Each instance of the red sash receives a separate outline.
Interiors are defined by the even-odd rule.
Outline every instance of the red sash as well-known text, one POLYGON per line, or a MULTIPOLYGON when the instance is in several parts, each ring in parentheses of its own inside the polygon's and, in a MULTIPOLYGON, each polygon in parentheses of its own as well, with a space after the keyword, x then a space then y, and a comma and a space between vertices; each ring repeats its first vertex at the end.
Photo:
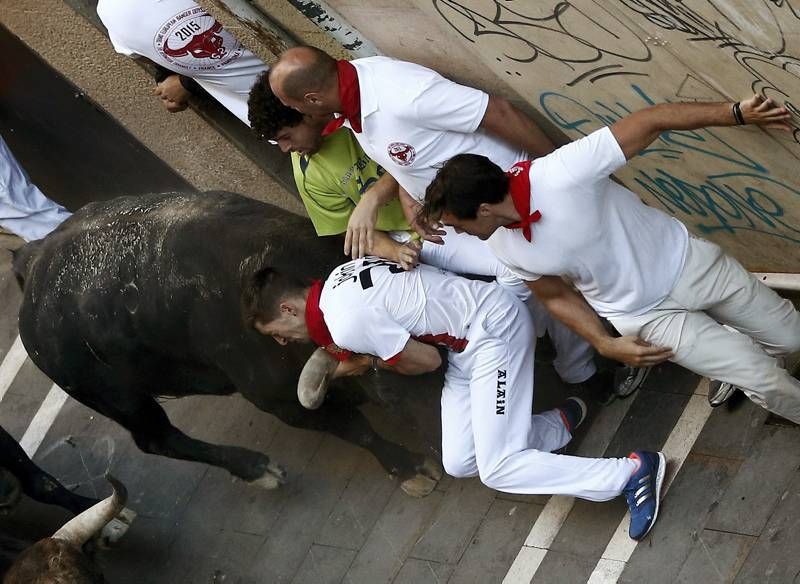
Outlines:
POLYGON ((520 221, 505 225, 506 228, 513 229, 522 229, 523 235, 530 243, 532 239, 531 224, 537 222, 541 219, 541 215, 540 211, 536 210, 532 213, 530 211, 530 200, 531 196, 530 185, 530 174, 531 161, 524 161, 516 163, 506 174, 509 178, 509 189, 515 209, 521 217, 520 221))
POLYGON ((327 136, 337 130, 343 125, 345 120, 349 121, 352 129, 357 133, 362 133, 361 120, 360 88, 356 69, 349 61, 343 60, 338 60, 337 65, 338 83, 341 106, 341 116, 330 121, 325 127, 322 132, 322 136, 327 136))
POLYGON ((323 284, 321 280, 313 280, 306 303, 305 314, 305 319, 311 340, 320 347, 322 347, 339 361, 345 361, 350 358, 352 352, 339 347, 334 343, 329 330, 324 320, 324 316, 319 305, 323 284))

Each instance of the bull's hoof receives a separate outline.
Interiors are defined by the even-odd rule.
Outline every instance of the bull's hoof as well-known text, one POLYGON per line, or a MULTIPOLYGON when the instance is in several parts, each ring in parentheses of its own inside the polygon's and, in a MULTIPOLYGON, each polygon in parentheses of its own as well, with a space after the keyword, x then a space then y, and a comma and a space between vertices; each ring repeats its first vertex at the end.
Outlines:
POLYGON ((443 475, 443 469, 440 463, 432 458, 426 457, 425 462, 419 467, 417 467, 417 475, 402 482, 400 486, 403 491, 408 495, 415 498, 420 498, 429 495, 434 489, 443 475))
POLYGON ((99 548, 104 549, 110 548, 120 540, 126 533, 130 526, 137 516, 136 512, 125 507, 119 514, 103 527, 97 539, 97 544, 99 548))
POLYGON ((269 490, 275 489, 277 488, 286 482, 287 474, 285 470, 280 465, 270 462, 267 466, 266 472, 260 477, 248 482, 250 485, 269 490))
POLYGON ((297 392, 299 401, 303 407, 313 410, 321 406, 325 398, 330 380, 338 364, 337 360, 323 348, 318 348, 312 354, 301 371, 298 381, 297 392))

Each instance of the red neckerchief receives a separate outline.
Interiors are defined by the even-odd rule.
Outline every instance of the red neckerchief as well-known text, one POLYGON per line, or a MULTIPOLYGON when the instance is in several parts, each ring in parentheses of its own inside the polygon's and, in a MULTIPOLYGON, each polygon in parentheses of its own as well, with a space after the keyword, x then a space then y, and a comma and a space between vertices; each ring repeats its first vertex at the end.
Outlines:
POLYGON ((337 66, 338 86, 341 105, 341 116, 330 121, 322 131, 322 135, 326 136, 337 130, 348 120, 354 132, 362 133, 361 118, 360 89, 356 68, 347 60, 337 60, 337 66))
POLYGON ((324 316, 319 305, 323 284, 321 280, 313 280, 306 302, 305 315, 305 319, 311 340, 319 346, 323 348, 339 361, 346 361, 352 354, 352 352, 339 347, 334 343, 329 330, 324 320, 324 316))
POLYGON ((541 219, 541 214, 539 210, 530 213, 530 199, 531 195, 530 186, 530 171, 531 161, 524 161, 516 163, 506 174, 509 178, 509 189, 515 209, 521 217, 520 221, 508 224, 503 227, 510 229, 521 229, 525 238, 530 242, 532 241, 531 224, 537 222, 541 219))

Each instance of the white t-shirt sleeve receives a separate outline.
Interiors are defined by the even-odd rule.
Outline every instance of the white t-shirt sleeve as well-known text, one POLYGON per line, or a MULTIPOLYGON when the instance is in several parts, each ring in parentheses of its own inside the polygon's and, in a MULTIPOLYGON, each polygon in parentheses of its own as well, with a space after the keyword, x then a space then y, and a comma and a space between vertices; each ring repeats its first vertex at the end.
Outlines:
MULTIPOLYGON (((535 281, 542 277, 542 274, 541 274, 527 270, 522 267, 511 262, 507 259, 499 257, 500 261, 505 265, 514 276, 524 281, 535 281)), ((519 245, 532 245, 526 241, 519 245)))
POLYGON ((405 347, 410 337, 410 333, 400 325, 383 309, 376 307, 365 307, 353 310, 329 323, 330 332, 334 341, 339 347, 347 349, 356 353, 374 355, 384 360, 388 360, 399 354, 405 347))
POLYGON ((125 44, 113 35, 114 34, 109 33, 109 38, 116 52, 123 55, 133 58, 137 58, 142 56, 132 49, 128 48, 125 44))
POLYGON ((126 21, 126 14, 124 10, 125 6, 115 4, 118 0, 100 0, 97 5, 96 9, 98 16, 108 32, 109 39, 116 52, 134 58, 141 56, 126 45, 116 33, 125 28, 117 24, 126 21))
POLYGON ((544 169, 546 175, 553 177, 559 174, 566 180, 579 187, 583 187, 608 179, 609 175, 626 164, 626 159, 622 150, 609 127, 604 127, 586 136, 559 148, 553 153, 540 160, 547 166, 555 165, 558 168, 544 169))
POLYGON ((543 275, 529 271, 518 265, 517 258, 518 253, 521 251, 520 246, 532 245, 521 237, 519 240, 511 235, 509 230, 501 227, 488 239, 487 244, 494 255, 501 263, 505 265, 512 274, 523 281, 535 281, 543 275))
POLYGON ((468 133, 474 132, 478 129, 488 107, 489 95, 481 90, 457 84, 443 77, 437 73, 431 72, 432 74, 423 85, 422 89, 414 99, 412 104, 413 122, 421 126, 435 130, 468 133))

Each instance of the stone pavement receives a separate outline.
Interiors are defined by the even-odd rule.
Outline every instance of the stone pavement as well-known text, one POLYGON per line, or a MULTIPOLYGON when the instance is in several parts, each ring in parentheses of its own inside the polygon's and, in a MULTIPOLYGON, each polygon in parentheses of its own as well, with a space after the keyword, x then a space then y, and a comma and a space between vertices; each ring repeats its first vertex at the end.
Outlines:
MULTIPOLYGON (((165 404, 172 421, 193 436, 264 450, 286 465, 293 479, 279 491, 262 491, 235 480, 220 469, 143 454, 117 425, 68 398, 37 451, 35 461, 79 493, 100 495, 106 492, 102 474, 109 469, 129 486, 131 507, 140 514, 125 539, 100 557, 111 583, 198 583, 347 582, 352 583, 501 582, 511 566, 523 546, 532 528, 541 536, 538 518, 548 506, 547 497, 506 495, 486 489, 476 480, 443 479, 431 495, 420 500, 407 497, 367 452, 326 435, 287 427, 238 397, 174 399, 165 404)), ((574 500, 549 545, 538 554, 534 582, 791 582, 800 568, 800 543, 792 531, 800 519, 800 430, 771 419, 747 400, 732 411, 722 408, 708 415, 666 497, 659 521, 651 535, 633 550, 621 573, 598 571, 614 533, 626 513, 624 502, 592 503, 574 500)), ((644 390, 607 408, 593 407, 593 422, 579 438, 579 453, 607 443, 606 455, 623 455, 634 447, 661 448, 692 403, 705 405, 703 396, 692 398, 699 379, 671 365, 654 370, 644 390)), ((23 364, 0 403, 0 424, 21 440, 52 385, 28 360, 23 364)), ((25 500, 15 513, 0 522, 1 529, 33 539, 49 533, 68 516, 61 510, 25 500)), ((0 359, 6 355, 16 336, 14 315, 19 299, 4 250, 0 255, 0 289, 4 302, 0 319, 0 359)), ((546 365, 539 365, 537 392, 552 400, 563 392, 546 365)), ((526 562, 518 562, 508 581, 530 581, 531 574, 515 579, 526 562)))

